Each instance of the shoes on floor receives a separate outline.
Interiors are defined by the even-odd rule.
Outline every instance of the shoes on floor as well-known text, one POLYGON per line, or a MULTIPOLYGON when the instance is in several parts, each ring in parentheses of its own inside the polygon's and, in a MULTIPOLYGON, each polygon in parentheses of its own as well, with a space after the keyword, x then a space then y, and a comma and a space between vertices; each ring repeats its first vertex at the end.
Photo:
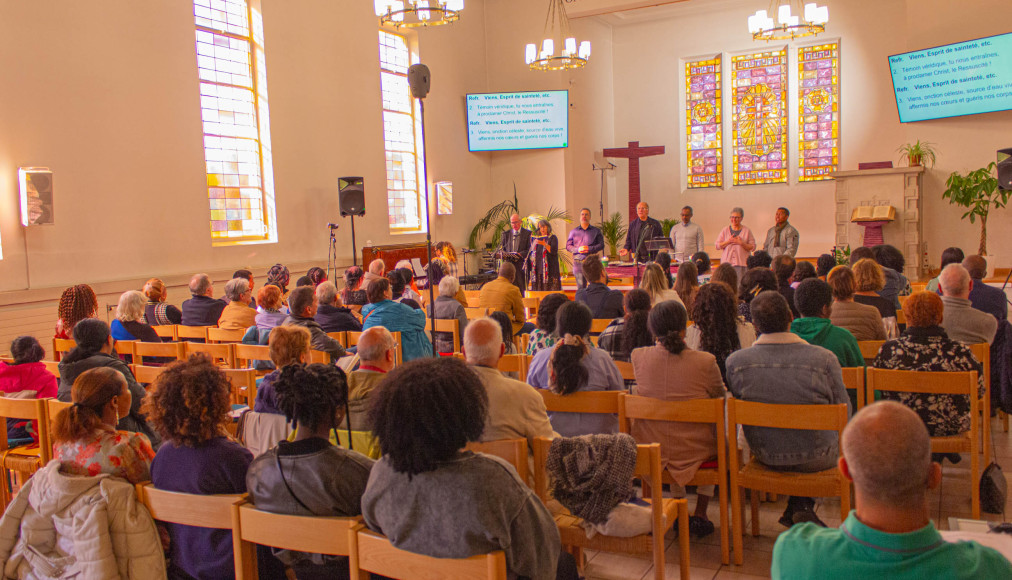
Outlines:
POLYGON ((783 515, 779 518, 778 522, 785 527, 789 528, 794 525, 793 517, 793 513, 788 513, 786 510, 783 515))
POLYGON ((820 520, 812 510, 805 509, 797 511, 792 515, 793 524, 797 524, 806 522, 810 522, 822 527, 827 527, 825 523, 820 520))
POLYGON ((963 459, 959 453, 932 453, 932 461, 939 463, 942 463, 943 459, 947 459, 953 464, 957 464, 963 459))
POLYGON ((690 516, 688 524, 690 535, 699 538, 707 536, 713 533, 715 529, 714 524, 710 521, 698 516, 690 516))

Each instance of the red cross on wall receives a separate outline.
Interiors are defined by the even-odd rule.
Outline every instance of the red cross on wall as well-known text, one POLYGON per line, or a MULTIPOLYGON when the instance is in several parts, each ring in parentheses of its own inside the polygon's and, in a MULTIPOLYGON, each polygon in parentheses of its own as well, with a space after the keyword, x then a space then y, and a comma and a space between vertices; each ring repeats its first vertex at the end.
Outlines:
POLYGON ((639 158, 665 154, 665 146, 658 146, 640 147, 638 141, 628 142, 628 148, 612 148, 603 150, 603 157, 624 158, 629 159, 628 172, 629 214, 629 221, 636 215, 636 207, 640 201, 640 173, 639 158))

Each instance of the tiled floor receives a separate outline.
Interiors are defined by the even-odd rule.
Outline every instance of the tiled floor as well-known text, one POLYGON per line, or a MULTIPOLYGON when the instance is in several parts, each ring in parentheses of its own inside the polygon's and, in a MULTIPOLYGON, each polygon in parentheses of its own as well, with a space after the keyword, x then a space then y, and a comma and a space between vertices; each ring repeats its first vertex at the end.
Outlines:
MULTIPOLYGON (((701 540, 693 539, 690 544, 690 579, 695 580, 750 580, 770 577, 770 566, 773 546, 778 534, 786 529, 777 522, 786 504, 786 497, 781 496, 777 502, 760 504, 760 537, 750 536, 750 511, 747 505, 742 509, 745 518, 744 561, 742 566, 722 565, 720 557, 720 530, 701 540)), ((970 518, 969 456, 964 453, 962 462, 954 466, 947 461, 943 465, 943 480, 941 489, 933 492, 930 501, 932 519, 939 529, 948 529, 948 518, 952 516, 970 518)), ((650 580, 655 577, 650 554, 640 557, 587 551, 586 573, 587 580, 650 580)), ((1003 467, 1007 480, 1012 472, 1012 433, 1002 433, 1000 423, 992 423, 997 462, 1003 467)), ((816 512, 828 525, 834 527, 840 525, 840 509, 838 499, 819 500, 816 512)), ((669 533, 667 539, 665 578, 679 578, 679 555, 677 543, 673 534, 669 533)), ((708 516, 719 527, 719 502, 714 498, 709 507, 708 516)), ((981 513, 982 519, 997 521, 1009 520, 999 515, 981 513)), ((1008 516, 1012 518, 1012 496, 1005 509, 1008 516)), ((694 505, 694 498, 690 495, 689 502, 690 514, 694 505)), ((985 467, 981 455, 981 470, 985 467)))

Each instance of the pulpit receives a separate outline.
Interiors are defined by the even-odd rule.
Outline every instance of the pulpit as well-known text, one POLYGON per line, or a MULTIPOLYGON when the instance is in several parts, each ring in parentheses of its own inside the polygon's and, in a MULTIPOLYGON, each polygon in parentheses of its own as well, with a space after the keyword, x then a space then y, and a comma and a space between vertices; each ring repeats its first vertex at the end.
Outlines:
POLYGON ((895 246, 903 253, 905 260, 905 276, 912 281, 920 279, 922 271, 922 260, 925 250, 922 229, 922 210, 921 199, 923 166, 832 172, 836 184, 835 197, 835 243, 837 247, 858 247, 861 243, 863 233, 859 224, 852 222, 852 217, 858 208, 864 206, 891 206, 896 209, 895 220, 883 225, 881 233, 883 243, 895 246))

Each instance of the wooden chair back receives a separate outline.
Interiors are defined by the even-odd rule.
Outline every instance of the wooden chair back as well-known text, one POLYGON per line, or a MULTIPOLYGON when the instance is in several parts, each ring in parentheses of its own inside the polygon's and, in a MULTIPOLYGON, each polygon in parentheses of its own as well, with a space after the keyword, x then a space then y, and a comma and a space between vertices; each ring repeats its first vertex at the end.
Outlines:
POLYGON ((866 401, 865 378, 865 367, 842 367, 843 382, 848 391, 852 390, 856 391, 857 408, 853 411, 859 410, 869 403, 866 401))
POLYGON ((467 307, 465 309, 466 317, 470 320, 482 317, 487 316, 491 310, 490 308, 486 307, 467 307))
POLYGON ((527 355, 517 354, 512 355, 505 355, 499 359, 497 368, 502 372, 516 372, 524 381, 526 378, 527 370, 532 357, 527 355))
POLYGON ((142 384, 150 384, 154 383, 160 374, 166 370, 167 366, 149 366, 137 364, 132 364, 130 367, 136 381, 142 384))
POLYGON ((214 327, 206 326, 193 326, 177 325, 177 339, 181 340, 186 339, 195 339, 203 341, 206 341, 207 337, 207 330, 214 327))
POLYGON ((529 296, 522 298, 523 304, 525 308, 526 312, 526 318, 529 319, 537 315, 541 298, 529 296))
POLYGON ((329 352, 322 351, 315 349, 310 349, 308 360, 309 363, 313 363, 328 364, 331 362, 331 357, 329 352))
MULTIPOLYGON (((115 340, 113 350, 116 355, 121 357, 128 356, 132 358, 135 353, 136 348, 135 345, 141 341, 131 340, 130 341, 124 340, 115 340)), ((151 344, 159 344, 157 343, 148 343, 151 344)))
POLYGON ((256 381, 256 372, 252 369, 223 369, 224 373, 230 382, 232 398, 234 402, 244 401, 249 408, 253 408, 256 397, 257 390, 256 381))
POLYGON ((613 322, 613 319, 593 319, 590 331, 591 334, 600 334, 608 326, 613 322))
POLYGON ((76 346, 76 342, 72 339, 67 339, 53 338, 53 349, 52 354, 57 362, 61 360, 64 353, 68 352, 76 346))
POLYGON ((982 376, 984 384, 984 395, 979 402, 983 420, 982 425, 982 430, 983 438, 981 443, 984 456, 984 465, 990 464, 992 447, 991 440, 991 384, 990 345, 986 343, 978 343, 969 345, 974 356, 981 364, 983 368, 982 372, 982 376))
MULTIPOLYGON (((395 364, 399 365, 403 360, 403 350, 400 331, 391 332, 395 343, 395 364)), ((349 347, 357 345, 362 334, 362 332, 347 331, 347 342, 349 343, 345 346, 349 347)))
POLYGON ((629 381, 635 381, 635 375, 632 363, 630 362, 618 361, 614 361, 614 363, 620 372, 624 380, 629 381))
POLYGON ((250 345, 241 343, 233 345, 234 364, 238 367, 244 368, 252 364, 252 361, 259 360, 271 361, 269 346, 265 345, 250 345))
MULTIPOLYGON (((0 397, 0 419, 13 418, 36 421, 39 426, 39 457, 43 467, 52 457, 52 447, 50 440, 49 432, 45 427, 49 423, 47 403, 47 399, 20 399, 4 397, 0 397)), ((5 427, 0 434, 0 453, 10 448, 5 427)))
POLYGON ((233 511, 238 509, 238 504, 246 496, 229 494, 201 495, 158 490, 149 481, 136 484, 137 498, 148 510, 154 520, 170 523, 205 528, 231 530, 233 525, 233 511))
POLYGON ((480 297, 476 295, 472 296, 466 296, 467 305, 466 308, 476 308, 480 307, 480 297))
POLYGON ((378 574, 392 578, 398 578, 414 580, 442 580, 448 578, 472 580, 482 579, 495 580, 506 580, 507 576, 505 554, 501 551, 459 559, 435 558, 405 551, 394 547, 386 537, 366 529, 362 526, 357 533, 357 570, 351 570, 351 580, 358 580, 363 577, 360 571, 378 574))
POLYGON ((902 309, 898 309, 896 312, 896 321, 898 325, 904 325, 906 324, 904 311, 902 309))
POLYGON ((620 391, 604 391, 578 392, 565 395, 560 395, 546 389, 538 389, 545 403, 548 412, 567 412, 605 414, 618 414, 620 406, 619 399, 626 395, 620 391))
POLYGON ((246 331, 243 329, 223 329, 215 327, 208 327, 206 331, 206 341, 209 343, 234 343, 241 342, 246 331))
POLYGON ((54 361, 39 361, 44 364, 47 370, 59 379, 60 375, 59 367, 59 363, 54 361))
POLYGON ((471 442, 467 444, 466 449, 475 452, 479 452, 498 457, 512 464, 523 482, 527 482, 529 473, 527 440, 523 438, 478 442, 471 442))
POLYGON ((348 347, 347 340, 347 331, 341 331, 339 332, 330 332, 326 333, 328 337, 332 338, 338 341, 342 346, 346 348, 348 347))
POLYGON ((260 545, 301 552, 339 556, 348 556, 357 560, 357 530, 361 525, 362 517, 350 518, 277 514, 260 510, 248 502, 239 502, 233 529, 234 554, 236 570, 242 570, 243 576, 236 575, 237 580, 255 580, 259 579, 255 546, 260 545))
POLYGON ((56 399, 45 399, 48 424, 47 430, 49 439, 51 444, 55 444, 55 438, 54 434, 55 430, 55 421, 58 414, 62 411, 69 408, 73 405, 71 402, 63 402, 56 399))
POLYGON ((177 360, 184 360, 186 357, 185 343, 177 342, 157 343, 135 342, 133 351, 134 357, 134 363, 144 365, 144 357, 151 357, 174 358, 177 360))
POLYGON ((168 339, 171 341, 177 341, 178 339, 177 325, 153 325, 152 327, 158 336, 164 339, 168 339))
POLYGON ((185 347, 185 356, 188 357, 196 353, 204 353, 210 357, 214 363, 224 367, 235 368, 234 345, 229 343, 206 343, 186 342, 182 343, 185 347))
POLYGON ((865 359, 866 363, 870 365, 872 361, 876 358, 881 348, 885 341, 858 341, 858 345, 860 349, 863 358, 865 359))
POLYGON ((459 321, 455 319, 435 319, 429 318, 427 321, 428 330, 431 332, 447 332, 452 334, 453 352, 460 352, 461 338, 459 321))

